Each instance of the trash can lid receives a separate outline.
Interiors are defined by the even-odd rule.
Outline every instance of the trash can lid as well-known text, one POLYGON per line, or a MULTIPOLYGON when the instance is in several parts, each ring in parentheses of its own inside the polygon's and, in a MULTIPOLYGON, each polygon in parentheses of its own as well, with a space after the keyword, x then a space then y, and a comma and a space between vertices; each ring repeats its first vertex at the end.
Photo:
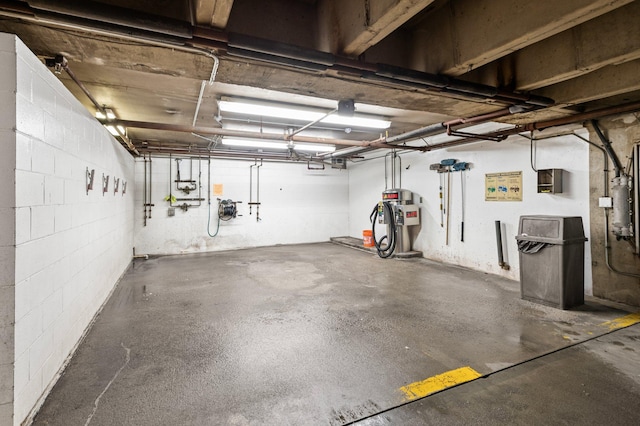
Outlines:
POLYGON ((572 242, 581 242, 586 241, 583 228, 582 218, 577 216, 561 216, 539 215, 526 215, 520 217, 518 235, 522 238, 534 239, 538 241, 559 244, 572 242))

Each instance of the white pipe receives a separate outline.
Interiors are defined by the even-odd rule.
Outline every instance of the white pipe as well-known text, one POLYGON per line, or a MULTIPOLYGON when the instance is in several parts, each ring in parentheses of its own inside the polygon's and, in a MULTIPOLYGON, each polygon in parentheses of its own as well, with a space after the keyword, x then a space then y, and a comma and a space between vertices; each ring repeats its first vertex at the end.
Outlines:
POLYGON ((214 54, 210 53, 208 54, 214 61, 214 62, 209 80, 202 80, 198 99, 193 119, 192 127, 193 125, 195 127, 197 121, 197 117, 200 109, 206 85, 212 85, 215 80, 219 66, 219 59, 214 54))

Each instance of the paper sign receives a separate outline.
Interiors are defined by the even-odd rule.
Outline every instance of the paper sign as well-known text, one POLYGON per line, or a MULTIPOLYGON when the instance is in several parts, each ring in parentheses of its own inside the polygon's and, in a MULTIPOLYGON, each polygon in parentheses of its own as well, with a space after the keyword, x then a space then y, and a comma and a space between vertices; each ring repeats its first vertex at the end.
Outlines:
POLYGON ((216 196, 222 196, 223 194, 223 184, 213 184, 213 195, 216 196))
POLYGON ((494 173, 485 175, 485 201, 522 201, 522 174, 521 170, 516 172, 494 173))

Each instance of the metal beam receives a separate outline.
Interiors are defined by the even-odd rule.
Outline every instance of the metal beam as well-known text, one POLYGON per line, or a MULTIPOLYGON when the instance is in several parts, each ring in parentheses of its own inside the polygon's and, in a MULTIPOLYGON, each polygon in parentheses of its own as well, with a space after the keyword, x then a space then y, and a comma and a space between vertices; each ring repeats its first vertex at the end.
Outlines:
POLYGON ((386 37, 433 2, 435 0, 359 0, 355 1, 331 0, 334 11, 333 17, 337 22, 339 40, 337 44, 342 54, 357 56, 386 37))
POLYGON ((226 27, 233 5, 233 0, 196 0, 195 7, 196 5, 196 21, 198 25, 209 26, 222 29, 226 27))
POLYGON ((541 1, 519 0, 452 0, 431 15, 414 29, 413 68, 429 72, 458 76, 532 44, 595 18, 630 3, 633 0, 564 0, 560 1, 546 0, 541 1))
POLYGON ((574 78, 611 64, 616 64, 640 58, 640 26, 637 21, 640 16, 640 2, 634 2, 585 23, 529 46, 500 60, 464 75, 471 80, 497 86, 512 85, 518 90, 532 90, 574 78))

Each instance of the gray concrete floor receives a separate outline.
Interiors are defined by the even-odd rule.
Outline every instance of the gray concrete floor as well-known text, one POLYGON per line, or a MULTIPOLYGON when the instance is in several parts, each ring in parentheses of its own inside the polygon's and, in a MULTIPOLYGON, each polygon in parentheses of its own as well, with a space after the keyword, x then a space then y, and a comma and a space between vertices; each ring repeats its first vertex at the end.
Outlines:
POLYGON ((612 321, 634 310, 590 299, 582 308, 564 311, 520 300, 518 282, 422 259, 382 260, 371 254, 328 243, 262 248, 228 252, 137 260, 123 279, 34 421, 39 425, 317 425, 365 424, 640 424, 640 324, 616 329, 612 321), (402 387, 467 365, 484 377, 408 403, 402 387))

